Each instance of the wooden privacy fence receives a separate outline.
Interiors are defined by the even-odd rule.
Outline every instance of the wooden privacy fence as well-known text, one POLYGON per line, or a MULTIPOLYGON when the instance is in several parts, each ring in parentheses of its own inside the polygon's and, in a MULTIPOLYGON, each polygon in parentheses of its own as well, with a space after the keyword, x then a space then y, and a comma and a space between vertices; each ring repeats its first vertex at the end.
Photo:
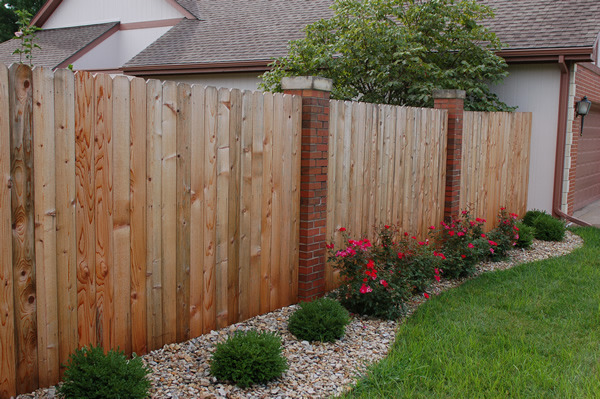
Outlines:
POLYGON ((487 220, 486 228, 495 226, 497 213, 500 207, 505 207, 508 211, 522 215, 526 212, 532 113, 506 113, 464 112, 460 189, 460 209, 471 209, 472 214, 487 220))
POLYGON ((4 398, 58 382, 61 367, 76 348, 90 344, 132 352, 143 353, 297 301, 300 161, 301 97, 205 87, 85 73, 13 65, 10 69, 0 64, 0 396, 4 398))
MULTIPOLYGON (((346 227, 353 237, 365 237, 374 238, 376 227, 394 223, 403 231, 419 234, 427 231, 427 227, 442 220, 444 212, 444 200, 447 122, 447 111, 441 110, 381 105, 354 102, 330 101, 328 186, 327 201, 327 238, 334 238, 338 246, 342 243, 342 234, 338 231, 340 227, 346 227)), ((327 289, 331 290, 337 286, 337 272, 329 264, 326 268, 327 289)))

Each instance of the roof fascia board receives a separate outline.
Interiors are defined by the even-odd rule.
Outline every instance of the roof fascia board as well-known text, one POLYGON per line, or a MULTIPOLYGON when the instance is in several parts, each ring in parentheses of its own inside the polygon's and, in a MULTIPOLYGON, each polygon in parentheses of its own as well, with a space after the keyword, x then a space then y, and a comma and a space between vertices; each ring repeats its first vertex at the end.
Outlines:
POLYGON ((547 62, 559 62, 559 57, 563 56, 566 61, 588 62, 593 60, 594 47, 572 47, 570 48, 533 49, 510 50, 509 49, 496 52, 496 54, 504 58, 507 63, 524 63, 547 62))
POLYGON ((195 16, 182 6, 175 0, 166 0, 169 4, 181 13, 182 13, 185 18, 190 19, 197 19, 195 16))
POLYGON ((64 0, 48 0, 36 14, 31 21, 30 26, 36 26, 41 28, 42 26, 49 18, 56 9, 62 2, 64 0))
POLYGON ((188 74, 222 73, 233 72, 263 72, 271 69, 267 66, 272 63, 272 60, 259 60, 257 61, 246 61, 240 62, 218 63, 188 64, 172 65, 156 65, 150 66, 128 67, 123 68, 123 73, 138 76, 151 75, 165 75, 188 74))
POLYGON ((174 19, 169 19, 149 21, 128 23, 121 23, 118 30, 130 30, 143 29, 163 27, 171 27, 177 25, 183 18, 172 18, 174 19))
POLYGON ((77 60, 97 46, 118 31, 120 27, 120 23, 116 23, 113 27, 99 36, 87 45, 75 53, 70 56, 55 67, 55 69, 60 68, 65 68, 77 60))

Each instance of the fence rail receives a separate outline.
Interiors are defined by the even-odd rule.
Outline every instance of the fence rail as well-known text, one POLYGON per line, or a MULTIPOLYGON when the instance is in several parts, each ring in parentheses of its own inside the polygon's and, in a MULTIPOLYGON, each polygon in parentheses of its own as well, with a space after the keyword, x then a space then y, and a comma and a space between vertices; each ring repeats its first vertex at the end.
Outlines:
POLYGON ((10 69, 0 66, 0 300, 0 398, 56 383, 69 355, 78 347, 94 344, 140 354, 293 303, 297 297, 301 116, 301 96, 220 89, 85 73, 13 65, 10 69))

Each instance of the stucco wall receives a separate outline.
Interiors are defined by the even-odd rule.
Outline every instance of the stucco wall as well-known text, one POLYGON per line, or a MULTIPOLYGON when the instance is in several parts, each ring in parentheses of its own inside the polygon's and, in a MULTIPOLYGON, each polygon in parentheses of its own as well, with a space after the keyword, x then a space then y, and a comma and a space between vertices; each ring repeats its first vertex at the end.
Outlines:
POLYGON ((551 213, 552 207, 557 131, 560 84, 560 70, 558 64, 541 64, 537 65, 513 65, 509 67, 509 75, 501 85, 495 86, 491 89, 507 104, 518 107, 518 111, 533 113, 531 151, 528 197, 528 209, 538 209, 545 210, 551 213))
POLYGON ((50 17, 43 25, 43 29, 66 27, 118 21, 122 23, 128 23, 176 18, 181 18, 184 16, 165 0, 63 0, 59 6, 50 17))

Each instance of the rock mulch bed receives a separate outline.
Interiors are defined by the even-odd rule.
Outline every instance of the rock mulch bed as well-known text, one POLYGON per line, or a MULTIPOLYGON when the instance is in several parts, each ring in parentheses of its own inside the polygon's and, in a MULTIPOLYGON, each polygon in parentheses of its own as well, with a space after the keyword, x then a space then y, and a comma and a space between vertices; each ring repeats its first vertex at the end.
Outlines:
MULTIPOLYGON (((378 361, 386 355, 393 342, 397 325, 403 321, 385 321, 356 316, 347 328, 345 337, 334 343, 311 343, 298 340, 287 331, 287 318, 297 307, 293 305, 210 333, 180 344, 168 345, 143 357, 146 363, 154 372, 149 376, 152 381, 151 393, 154 398, 321 398, 339 394, 347 390, 370 363, 378 361), (217 342, 224 341, 234 330, 256 329, 260 331, 275 331, 282 337, 283 351, 289 363, 289 369, 283 377, 266 385, 256 386, 243 390, 235 386, 220 383, 211 376, 209 370, 209 360, 217 342)), ((491 271, 507 269, 521 263, 564 255, 583 245, 583 239, 567 231, 566 240, 556 243, 535 240, 531 249, 526 251, 516 249, 511 251, 510 260, 499 262, 486 262, 478 266, 477 274, 491 271)), ((433 285, 429 291, 433 295, 462 284, 463 280, 457 281, 442 281, 433 285)), ((55 388, 37 390, 32 394, 19 396, 19 398, 54 398, 55 388)), ((408 304, 408 314, 412 313, 426 299, 419 295, 408 304)))

